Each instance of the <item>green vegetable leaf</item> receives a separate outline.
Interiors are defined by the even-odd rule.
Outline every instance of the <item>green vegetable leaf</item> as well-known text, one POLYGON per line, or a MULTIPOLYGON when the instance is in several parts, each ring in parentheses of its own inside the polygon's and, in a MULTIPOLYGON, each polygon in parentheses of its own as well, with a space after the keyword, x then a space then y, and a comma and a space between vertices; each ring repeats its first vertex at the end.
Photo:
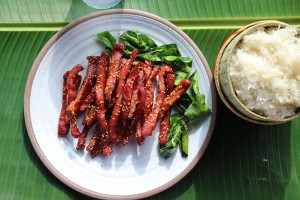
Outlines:
POLYGON ((177 124, 177 125, 173 127, 172 134, 172 135, 171 139, 167 142, 165 146, 160 149, 160 153, 165 157, 169 157, 176 149, 180 142, 181 136, 182 131, 181 130, 182 127, 181 124, 177 124))
POLYGON ((197 94, 199 94, 199 89, 198 78, 198 74, 196 70, 189 78, 190 82, 191 80, 191 85, 188 89, 186 93, 187 94, 188 94, 191 99, 197 94))
POLYGON ((123 53, 128 56, 131 55, 131 51, 136 48, 139 52, 137 59, 144 61, 145 60, 149 60, 156 64, 160 65, 165 64, 171 65, 174 69, 174 71, 177 75, 175 82, 175 85, 179 84, 180 81, 188 77, 191 70, 192 63, 192 59, 189 57, 182 57, 177 45, 175 44, 165 44, 158 47, 156 44, 151 38, 144 34, 140 34, 135 31, 125 31, 120 37, 120 41, 126 45, 127 50, 123 53))
MULTIPOLYGON (((120 37, 120 42, 125 43, 123 44, 127 43, 131 45, 129 46, 133 46, 138 47, 140 46, 140 41, 139 41, 137 32, 133 31, 125 31, 125 33, 124 31, 120 37)), ((127 45, 126 46, 127 48, 127 45)))
POLYGON ((186 118, 181 114, 177 113, 172 115, 171 116, 170 121, 171 125, 170 129, 170 133, 167 138, 167 142, 165 146, 164 146, 160 149, 160 153, 165 157, 169 157, 175 151, 178 146, 179 145, 180 145, 183 155, 186 156, 188 155, 188 134, 189 126, 187 122, 187 118, 186 118))
POLYGON ((98 34, 97 33, 97 38, 105 44, 108 48, 113 49, 113 48, 116 44, 116 39, 107 31, 103 31, 105 32, 102 32, 98 34))
POLYGON ((160 148, 159 152, 161 153, 163 157, 167 158, 171 156, 173 154, 177 147, 173 147, 171 144, 170 146, 168 142, 166 145, 161 148, 160 148))
POLYGON ((182 127, 181 124, 177 124, 179 125, 175 126, 173 132, 174 130, 174 132, 173 136, 169 142, 174 148, 178 146, 179 144, 182 131, 181 132, 182 127))
POLYGON ((167 141, 166 145, 160 148, 160 152, 163 156, 167 158, 168 157, 175 151, 178 145, 179 139, 180 141, 181 127, 182 127, 180 123, 179 123, 182 118, 185 117, 181 114, 177 113, 176 114, 172 114, 170 118, 170 132, 168 136, 167 137, 167 141), (178 141, 177 143, 175 142, 178 141))
POLYGON ((181 81, 189 76, 191 69, 192 63, 192 59, 189 57, 185 57, 169 55, 170 56, 163 56, 162 58, 162 62, 166 63, 172 66, 173 66, 174 73, 176 74, 175 85, 178 85, 181 81))
POLYGON ((162 56, 181 56, 181 54, 176 44, 164 44, 166 45, 162 45, 153 49, 153 50, 157 55, 162 56))
POLYGON ((137 57, 138 58, 141 60, 149 60, 155 63, 160 62, 161 62, 161 58, 158 56, 154 54, 146 53, 144 54, 138 54, 137 57))
POLYGON ((188 132, 190 125, 194 123, 201 117, 206 114, 210 112, 210 110, 205 103, 205 95, 199 93, 198 74, 196 70, 189 78, 191 82, 191 85, 187 91, 179 100, 175 105, 179 109, 179 113, 171 115, 170 122, 170 132, 167 138, 167 144, 163 147, 160 150, 164 157, 168 157, 174 152, 178 145, 178 138, 179 142, 183 156, 188 156, 188 143, 189 139, 188 136, 188 132), (177 137, 180 135, 180 138, 177 137))
POLYGON ((180 121, 184 116, 185 115, 178 113, 174 113, 176 114, 172 114, 170 118, 170 133, 167 138, 167 141, 170 141, 172 139, 174 132, 173 130, 177 127, 175 126, 178 125, 180 121))
POLYGON ((188 156, 188 142, 189 140, 188 131, 184 130, 182 133, 181 142, 181 147, 182 153, 185 155, 183 156, 188 156))
POLYGON ((138 35, 140 42, 141 42, 143 46, 143 50, 146 51, 149 49, 156 47, 157 47, 156 43, 149 37, 145 34, 140 34, 138 35))
POLYGON ((198 94, 193 97, 193 100, 189 107, 186 109, 184 115, 188 118, 189 124, 191 124, 198 120, 201 117, 206 114, 210 112, 210 110, 205 103, 205 95, 201 94, 198 94))
POLYGON ((134 31, 125 31, 120 37, 120 42, 125 44, 127 49, 130 50, 136 49, 141 53, 148 51, 152 48, 157 47, 156 43, 149 37, 147 35, 143 34, 138 34, 138 32, 134 31))
POLYGON ((181 81, 189 76, 189 72, 179 71, 180 70, 175 70, 174 72, 176 75, 175 82, 174 80, 174 85, 178 85, 181 81))
POLYGON ((187 118, 182 118, 182 121, 181 119, 180 123, 182 126, 181 132, 182 130, 181 137, 181 142, 180 144, 181 150, 184 156, 187 156, 188 154, 188 134, 189 126, 187 122, 187 118))
POLYGON ((182 71, 190 73, 191 68, 192 64, 192 59, 189 57, 185 57, 170 55, 167 56, 163 56, 162 59, 164 62, 172 64, 180 68, 177 70, 181 69, 182 71))
POLYGON ((181 112, 185 112, 185 111, 192 103, 196 95, 196 94, 200 94, 199 90, 198 77, 198 73, 196 70, 189 78, 190 82, 191 80, 191 85, 188 89, 187 91, 179 100, 175 105, 176 107, 180 109, 181 112))
POLYGON ((134 49, 136 49, 136 47, 132 45, 132 44, 127 41, 122 41, 122 43, 126 46, 126 50, 131 53, 130 54, 130 56, 132 52, 130 52, 134 49))

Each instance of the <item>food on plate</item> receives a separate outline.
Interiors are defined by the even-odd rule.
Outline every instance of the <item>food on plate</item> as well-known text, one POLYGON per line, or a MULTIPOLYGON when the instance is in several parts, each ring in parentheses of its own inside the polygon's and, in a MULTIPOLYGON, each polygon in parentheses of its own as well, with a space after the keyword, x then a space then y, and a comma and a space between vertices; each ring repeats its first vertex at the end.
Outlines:
MULTIPOLYGON (((186 82, 185 79, 181 86, 186 87, 189 83, 190 85, 187 90, 183 95, 177 102, 175 105, 178 109, 177 113, 171 115, 170 120, 170 131, 167 136, 167 140, 165 145, 160 148, 160 153, 165 157, 169 157, 177 148, 179 144, 183 154, 188 156, 188 132, 192 124, 196 122, 200 118, 210 112, 210 110, 205 103, 205 96, 199 92, 198 75, 197 70, 189 77, 190 83, 186 82)), ((166 99, 171 98, 167 101, 173 101, 172 95, 177 89, 177 92, 182 92, 183 88, 179 88, 178 85, 171 93, 171 94, 166 97, 166 99)), ((176 95, 173 96, 176 97, 176 95)))
POLYGON ((77 130, 75 126, 75 120, 72 114, 67 111, 67 108, 70 103, 74 100, 79 86, 81 81, 81 77, 78 73, 84 69, 81 65, 75 65, 71 70, 66 72, 64 75, 63 91, 62 98, 62 107, 59 119, 58 128, 58 135, 61 136, 65 136, 69 132, 70 126, 72 134, 76 135, 76 133, 75 133, 77 130))
POLYGON ((58 127, 58 135, 61 136, 66 136, 69 131, 69 119, 68 114, 66 110, 67 106, 68 106, 67 99, 68 94, 67 81, 68 76, 69 72, 68 70, 64 75, 63 78, 63 82, 62 99, 62 106, 59 118, 58 127))
POLYGON ((173 71, 171 67, 165 65, 163 66, 162 66, 158 74, 158 92, 154 106, 152 110, 149 114, 145 119, 142 129, 141 135, 145 137, 146 136, 151 136, 154 129, 155 129, 157 121, 158 121, 158 115, 161 109, 161 106, 164 100, 165 100, 165 96, 166 90, 164 77, 166 73, 172 73, 173 71))
POLYGON ((300 61, 299 57, 300 53, 300 39, 298 29, 288 26, 286 27, 274 26, 260 28, 251 34, 245 35, 235 48, 230 58, 228 69, 228 73, 234 90, 238 98, 248 109, 261 116, 274 120, 283 119, 295 115, 296 111, 300 106, 300 61))
POLYGON ((79 112, 83 112, 87 109, 92 107, 91 106, 95 100, 96 96, 96 94, 95 87, 93 87, 92 91, 90 93, 84 100, 80 106, 79 110, 81 111, 79 112))
MULTIPOLYGON (((146 83, 145 84, 145 99, 144 114, 144 118, 146 118, 150 113, 152 109, 154 96, 154 91, 153 82, 154 78, 158 75, 159 69, 157 66, 154 66, 151 72, 150 76, 148 74, 145 78, 146 83)), ((147 67, 147 64, 146 65, 147 67)))
MULTIPOLYGON (((170 108, 165 111, 164 115, 162 115, 160 126, 159 141, 159 142, 161 145, 165 145, 167 140, 167 137, 170 131, 170 120, 171 110, 170 108)), ((172 92, 174 85, 175 77, 177 77, 173 74, 167 74, 166 79, 166 95, 168 95, 172 92)))
POLYGON ((111 101, 112 93, 115 87, 115 84, 117 79, 120 62, 123 55, 123 51, 124 51, 126 47, 125 46, 123 43, 119 43, 114 46, 112 52, 112 56, 111 56, 108 68, 108 75, 106 83, 105 92, 106 99, 109 101, 111 101))
POLYGON ((77 65, 63 75, 63 91, 62 106, 58 126, 58 135, 63 137, 67 135, 70 126, 72 136, 78 139, 76 149, 81 150, 85 149, 94 157, 100 154, 106 156, 112 154, 114 145, 124 145, 128 144, 130 137, 134 136, 138 145, 143 145, 147 136, 151 136, 158 122, 162 117, 160 133, 158 137, 162 155, 166 157, 170 156, 180 143, 184 155, 188 155, 188 127, 202 116, 211 111, 205 104, 205 96, 199 93, 197 71, 189 77, 192 61, 189 57, 182 57, 176 44, 170 44, 157 46, 155 42, 145 34, 140 34, 134 31, 126 31, 120 37, 119 44, 109 32, 98 33, 97 37, 107 46, 100 56, 88 56, 88 67, 81 87, 79 87, 81 77, 78 73, 84 69, 81 65, 77 65), (79 115, 84 115, 82 123, 83 127, 81 133, 77 125, 79 115), (174 104, 178 109, 176 114, 171 115, 171 108, 174 104), (156 98, 154 90, 157 78, 157 93, 156 98), (174 116, 181 116, 178 120, 174 122, 174 116), (87 142, 88 134, 92 134, 91 139, 87 142), (185 123, 185 127, 180 126, 185 123))

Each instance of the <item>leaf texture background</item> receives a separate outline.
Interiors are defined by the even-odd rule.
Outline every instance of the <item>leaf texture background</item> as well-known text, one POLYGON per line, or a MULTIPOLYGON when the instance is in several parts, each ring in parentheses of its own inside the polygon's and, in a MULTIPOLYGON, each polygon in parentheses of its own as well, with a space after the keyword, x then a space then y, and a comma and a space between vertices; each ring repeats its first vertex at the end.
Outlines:
MULTIPOLYGON (((261 17, 270 17, 299 16, 300 12, 300 2, 297 0, 248 0, 246 1, 240 0, 162 0, 122 0, 122 2, 114 8, 124 8, 142 10, 155 14, 168 19, 189 19, 193 18, 197 19, 202 18, 228 18, 261 17)), ((5 0, 1 0, 0 5, 0 19, 4 22, 58 22, 72 20, 97 10, 87 6, 80 0, 21 0, 17 1, 5 0)))
MULTIPOLYGON (((31 144, 27 134, 23 114, 23 99, 26 80, 34 60, 41 48, 58 30, 71 21, 96 10, 88 7, 80 0, 24 0, 20 1, 0 0, 0 9, 0 129, 0 199, 91 199, 71 189, 54 177, 40 161, 31 144)), ((273 126, 254 125, 238 118, 225 107, 222 102, 218 100, 218 112, 215 130, 207 150, 197 165, 185 178, 169 189, 148 199, 176 199, 180 200, 201 199, 260 199, 291 200, 300 198, 300 118, 285 124, 273 126)), ((300 0, 252 0, 246 1, 240 0, 124 0, 115 8, 129 8, 146 11, 160 16, 169 20, 184 30, 197 44, 206 58, 211 68, 218 51, 225 38, 238 28, 251 22, 261 19, 279 19, 300 27, 300 0)))

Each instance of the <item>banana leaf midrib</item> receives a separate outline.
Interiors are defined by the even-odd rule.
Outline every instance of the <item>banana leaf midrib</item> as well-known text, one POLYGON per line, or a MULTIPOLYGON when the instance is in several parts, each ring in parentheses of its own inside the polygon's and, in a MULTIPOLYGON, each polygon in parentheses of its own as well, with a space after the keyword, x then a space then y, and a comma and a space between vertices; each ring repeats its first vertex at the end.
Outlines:
MULTIPOLYGON (((191 19, 166 19, 178 27, 183 30, 195 30, 199 29, 203 30, 208 29, 237 29, 247 24, 251 23, 255 21, 266 20, 278 20, 300 28, 300 17, 293 16, 287 17, 279 17, 271 16, 269 17, 261 17, 239 18, 211 18, 195 19, 197 18, 191 19)), ((7 31, 58 31, 71 22, 69 20, 64 22, 0 22, 0 32, 7 31)))

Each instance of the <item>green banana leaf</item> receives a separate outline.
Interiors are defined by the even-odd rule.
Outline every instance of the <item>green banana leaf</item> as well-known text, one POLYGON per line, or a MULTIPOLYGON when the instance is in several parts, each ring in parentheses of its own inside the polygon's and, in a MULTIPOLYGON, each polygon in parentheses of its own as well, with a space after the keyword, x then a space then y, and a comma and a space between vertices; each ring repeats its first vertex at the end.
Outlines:
MULTIPOLYGON (((248 20, 244 18, 265 18, 276 17, 276 19, 294 19, 300 16, 300 9, 299 1, 295 0, 246 0, 163 0, 122 0, 115 8, 120 8, 135 9, 149 12, 167 19, 171 19, 180 22, 193 20, 202 22, 200 26, 211 26, 210 22, 206 22, 206 19, 213 19, 213 21, 219 20, 225 18, 232 20, 233 17, 236 24, 241 20, 248 20)), ((47 22, 60 22, 71 21, 87 14, 98 10, 87 6, 82 0, 30 0, 22 1, 0 0, 0 21, 5 22, 47 22)), ((223 26, 226 24, 218 23, 223 26)), ((299 19, 297 23, 299 24, 299 19)))
MULTIPOLYGON (((23 116, 23 101, 25 85, 29 72, 35 58, 45 43, 63 26, 75 19, 97 10, 87 7, 81 0, 34 0, 20 1, 0 0, 0 7, 0 131, 0 199, 92 199, 69 188, 52 175, 39 159, 32 146, 28 137, 23 116)), ((238 118, 227 109, 222 102, 218 99, 218 111, 215 129, 211 140, 206 151, 200 161, 190 173, 175 185, 163 192, 147 199, 176 199, 180 200, 207 199, 215 200, 222 199, 270 199, 287 200, 300 199, 300 122, 299 118, 285 124, 272 126, 255 125, 238 118)), ((275 1, 255 0, 246 1, 242 0, 185 0, 124 0, 116 8, 132 8, 149 12, 164 17, 182 28, 195 42, 201 50, 212 68, 217 53, 224 40, 236 29, 253 21, 261 19, 278 19, 300 27, 300 2, 295 0, 279 0, 275 1)))

